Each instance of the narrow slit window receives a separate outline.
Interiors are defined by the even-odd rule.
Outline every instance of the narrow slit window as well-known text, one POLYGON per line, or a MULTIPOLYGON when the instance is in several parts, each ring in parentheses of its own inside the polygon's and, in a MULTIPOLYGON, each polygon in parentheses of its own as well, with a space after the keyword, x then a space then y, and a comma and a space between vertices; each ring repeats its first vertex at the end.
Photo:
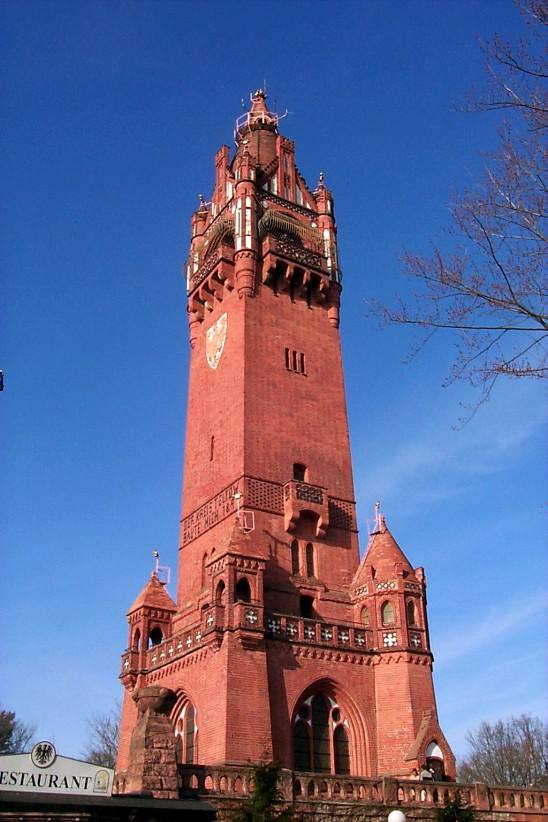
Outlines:
POLYGON ((291 547, 291 574, 295 575, 299 574, 299 548, 297 540, 293 540, 291 547))
POLYGON ((314 561, 314 551, 312 543, 308 543, 305 550, 306 564, 306 569, 307 577, 311 578, 315 576, 314 561))
POLYGON ((285 365, 286 369, 298 374, 306 375, 305 354, 296 350, 286 348, 284 349, 285 355, 285 365))

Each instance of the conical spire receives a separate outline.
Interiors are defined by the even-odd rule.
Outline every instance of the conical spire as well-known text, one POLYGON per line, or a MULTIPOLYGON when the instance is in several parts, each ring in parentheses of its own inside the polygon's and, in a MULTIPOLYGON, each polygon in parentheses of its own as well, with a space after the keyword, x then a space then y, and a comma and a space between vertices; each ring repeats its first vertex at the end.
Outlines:
POLYGON ((261 127, 276 126, 278 119, 276 115, 270 112, 266 103, 266 93, 261 89, 257 89, 251 96, 251 106, 248 123, 251 126, 255 125, 261 127))
POLYGON ((376 577, 381 578, 393 575, 397 564, 405 571, 412 574, 414 571, 407 558, 399 546, 388 528, 384 515, 378 514, 376 530, 372 533, 368 548, 362 564, 374 568, 376 577))
POLYGON ((166 591, 164 586, 158 579, 156 572, 153 572, 149 580, 141 592, 128 611, 128 615, 142 607, 159 608, 170 611, 175 612, 177 608, 174 602, 166 591))

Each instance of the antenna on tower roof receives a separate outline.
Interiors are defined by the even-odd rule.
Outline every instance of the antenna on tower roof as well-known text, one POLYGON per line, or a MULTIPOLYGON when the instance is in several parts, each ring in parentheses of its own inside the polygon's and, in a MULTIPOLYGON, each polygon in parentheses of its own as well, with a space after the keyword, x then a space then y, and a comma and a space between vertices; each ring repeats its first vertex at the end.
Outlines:
POLYGON ((155 560, 155 564, 154 573, 160 583, 165 586, 169 584, 171 580, 171 568, 168 566, 162 566, 160 563, 160 555, 157 549, 153 549, 152 553, 155 560))
POLYGON ((381 503, 378 499, 375 503, 375 511, 373 520, 367 518, 367 531, 370 536, 377 533, 381 531, 382 520, 382 516, 380 512, 381 503))

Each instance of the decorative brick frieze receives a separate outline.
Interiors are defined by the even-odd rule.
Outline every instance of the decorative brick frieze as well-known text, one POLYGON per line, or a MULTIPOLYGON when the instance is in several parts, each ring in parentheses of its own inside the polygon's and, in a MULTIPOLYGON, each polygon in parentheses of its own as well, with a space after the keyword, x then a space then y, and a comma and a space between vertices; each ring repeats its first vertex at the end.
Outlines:
POLYGON ((281 206, 283 210, 286 210, 308 218, 318 216, 314 210, 304 207, 273 194, 269 193, 267 194, 263 194, 260 201, 262 206, 265 208, 269 206, 281 206))
POLYGON ((284 501, 291 503, 292 495, 298 503, 297 508, 305 508, 305 503, 310 502, 323 511, 327 521, 334 527, 344 530, 356 530, 355 515, 355 503, 333 497, 327 497, 325 489, 304 483, 296 483, 293 490, 289 482, 285 485, 253 477, 245 476, 231 483, 201 506, 182 520, 182 544, 186 545, 234 512, 235 508, 234 494, 243 489, 243 507, 278 514, 284 514, 284 501), (328 508, 325 514, 325 503, 328 499, 328 508))
POLYGON ((329 497, 329 522, 331 527, 354 531, 357 530, 355 510, 355 502, 329 497))
POLYGON ((283 514, 283 484, 270 482, 266 480, 253 477, 245 477, 244 496, 245 505, 250 508, 278 514, 283 514))

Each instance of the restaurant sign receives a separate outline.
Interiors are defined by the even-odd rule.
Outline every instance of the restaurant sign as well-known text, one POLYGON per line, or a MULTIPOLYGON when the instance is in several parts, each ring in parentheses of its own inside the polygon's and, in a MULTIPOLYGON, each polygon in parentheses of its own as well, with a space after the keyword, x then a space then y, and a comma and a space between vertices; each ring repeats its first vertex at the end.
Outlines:
POLYGON ((57 755, 55 748, 51 742, 43 741, 35 745, 30 753, 0 755, 0 791, 17 791, 80 795, 96 795, 110 796, 112 792, 114 770, 78 760, 57 755))

